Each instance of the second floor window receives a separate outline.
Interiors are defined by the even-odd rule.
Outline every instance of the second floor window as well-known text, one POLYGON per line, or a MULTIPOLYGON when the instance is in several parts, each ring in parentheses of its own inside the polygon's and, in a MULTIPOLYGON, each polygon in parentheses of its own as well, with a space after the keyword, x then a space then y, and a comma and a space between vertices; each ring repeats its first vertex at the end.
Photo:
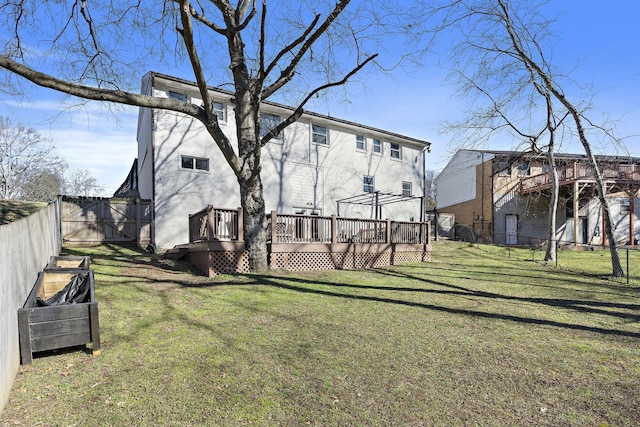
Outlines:
POLYGON ((226 120, 226 113, 225 106, 223 103, 214 101, 213 103, 212 101, 212 108, 219 122, 225 122, 226 120))
POLYGON ((518 176, 525 176, 529 175, 530 167, 529 168, 529 163, 525 162, 519 162, 517 166, 518 172, 518 176))
POLYGON ((362 151, 366 151, 366 140, 364 136, 360 135, 356 135, 356 149, 362 151))
POLYGON ((382 145, 381 141, 377 139, 373 139, 372 142, 373 152, 375 153, 382 154, 382 145))
POLYGON ((363 192, 367 193, 371 193, 375 191, 374 182, 374 177, 370 176, 364 176, 363 181, 363 192))
POLYGON ((167 95, 168 95, 169 98, 175 99, 180 101, 186 103, 187 101, 188 100, 186 95, 181 93, 172 91, 168 91, 167 95))
MULTIPOLYGON (((272 114, 264 113, 260 113, 260 138, 264 137, 268 132, 280 124, 282 120, 280 117, 272 114)), ((270 140, 277 142, 283 142, 283 134, 284 133, 280 132, 270 140)))
POLYGON ((401 147, 399 144, 395 143, 391 143, 390 146, 390 154, 391 158, 400 159, 402 158, 401 153, 401 147))
POLYGON ((319 144, 328 145, 329 143, 328 135, 328 131, 327 127, 317 125, 313 124, 312 127, 312 142, 319 144))
POLYGON ((209 171, 209 159, 205 158, 200 158, 189 156, 181 156, 181 167, 184 169, 196 170, 209 171))
POLYGON ((506 162, 500 161, 502 162, 498 162, 498 176, 509 176, 511 175, 510 166, 508 162, 506 162))

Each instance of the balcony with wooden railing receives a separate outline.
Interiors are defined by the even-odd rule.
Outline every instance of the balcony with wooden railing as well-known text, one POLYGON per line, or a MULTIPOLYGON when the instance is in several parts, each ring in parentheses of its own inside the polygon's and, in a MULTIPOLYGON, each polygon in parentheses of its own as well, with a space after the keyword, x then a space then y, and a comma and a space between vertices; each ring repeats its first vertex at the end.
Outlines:
MULTIPOLYGON (((606 183, 615 185, 620 188, 632 186, 636 187, 640 185, 640 166, 633 164, 603 164, 598 166, 598 169, 602 178, 606 183)), ((557 168, 559 186, 575 183, 573 182, 595 182, 595 174, 593 169, 590 164, 582 162, 574 162, 557 168)), ((547 190, 551 188, 551 180, 548 172, 524 178, 521 181, 520 192, 523 194, 547 190)))

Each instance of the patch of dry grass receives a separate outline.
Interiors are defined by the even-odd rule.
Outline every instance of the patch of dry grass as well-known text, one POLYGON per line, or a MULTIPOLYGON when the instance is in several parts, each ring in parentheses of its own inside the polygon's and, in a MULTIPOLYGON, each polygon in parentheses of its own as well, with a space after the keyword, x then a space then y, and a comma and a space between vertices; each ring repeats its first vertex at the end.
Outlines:
POLYGON ((94 358, 79 349, 36 357, 32 366, 22 368, 0 422, 4 425, 248 425, 355 425, 370 426, 403 425, 640 425, 640 350, 640 289, 526 261, 494 256, 486 251, 460 243, 440 242, 434 247, 433 262, 374 270, 230 276, 211 279, 194 275, 185 265, 156 259, 130 249, 115 246, 67 250, 74 254, 90 254, 96 275, 96 292, 100 307, 102 356, 94 358))
POLYGON ((0 200, 0 225, 4 225, 13 222, 30 215, 46 206, 46 203, 40 202, 28 202, 13 200, 0 200))

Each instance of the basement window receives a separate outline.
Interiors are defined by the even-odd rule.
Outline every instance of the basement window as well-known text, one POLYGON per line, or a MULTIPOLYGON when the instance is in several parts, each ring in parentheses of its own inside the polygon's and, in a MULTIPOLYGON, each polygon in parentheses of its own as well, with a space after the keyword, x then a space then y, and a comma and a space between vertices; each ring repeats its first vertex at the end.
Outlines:
POLYGON ((205 158, 200 158, 189 156, 181 156, 181 166, 183 169, 198 170, 205 171, 209 171, 209 159, 205 158))

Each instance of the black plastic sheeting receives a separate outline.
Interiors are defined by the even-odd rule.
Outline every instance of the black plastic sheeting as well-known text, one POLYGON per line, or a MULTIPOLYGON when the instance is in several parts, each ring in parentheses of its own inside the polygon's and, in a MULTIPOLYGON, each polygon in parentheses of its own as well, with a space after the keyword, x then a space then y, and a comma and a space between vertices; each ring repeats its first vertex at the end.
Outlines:
POLYGON ((42 307, 56 305, 81 303, 86 301, 90 287, 89 272, 83 272, 74 275, 69 283, 61 290, 46 301, 37 296, 36 303, 38 307, 42 307))

